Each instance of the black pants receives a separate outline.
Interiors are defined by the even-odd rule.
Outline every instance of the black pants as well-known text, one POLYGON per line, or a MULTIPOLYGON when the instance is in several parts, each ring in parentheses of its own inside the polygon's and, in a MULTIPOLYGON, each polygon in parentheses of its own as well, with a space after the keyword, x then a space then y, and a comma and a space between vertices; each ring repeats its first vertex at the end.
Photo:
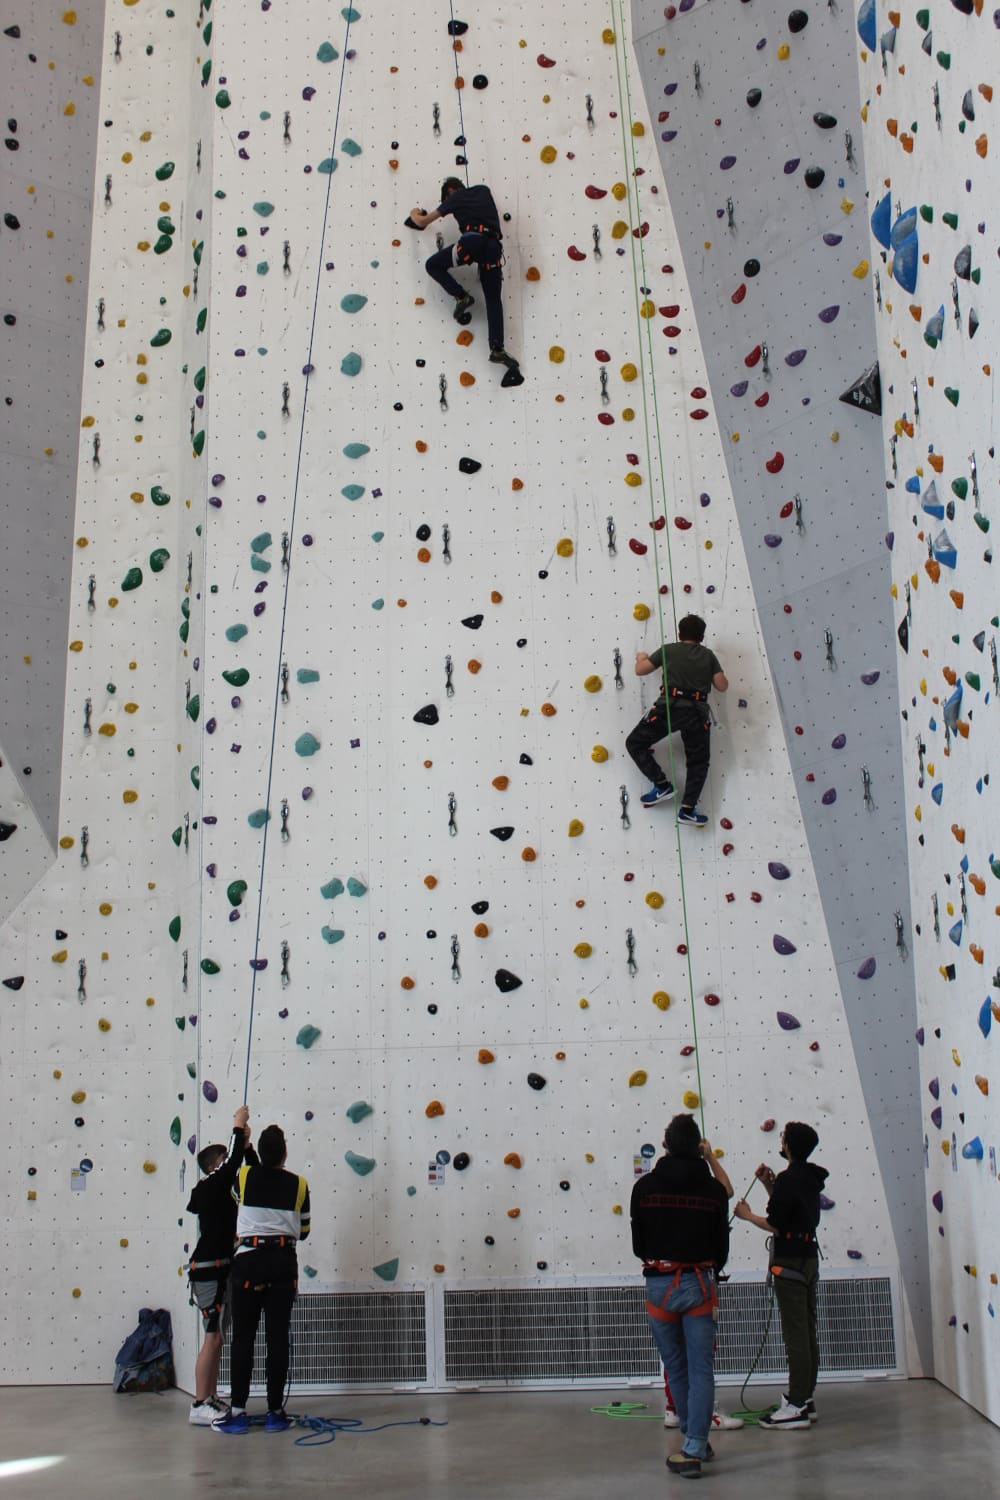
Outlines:
POLYGON ((710 723, 707 704, 675 699, 669 708, 669 722, 666 708, 662 703, 655 706, 626 738, 626 749, 641 772, 656 785, 668 783, 668 777, 652 754, 652 747, 672 732, 680 732, 686 758, 686 781, 682 804, 687 807, 695 807, 706 780, 710 762, 710 723))
POLYGON ((472 264, 477 264, 486 307, 490 349, 502 349, 504 345, 504 323, 502 303, 502 271, 499 264, 503 254, 501 244, 491 236, 478 233, 462 235, 455 246, 447 246, 430 257, 424 265, 428 273, 447 293, 456 298, 464 294, 464 288, 451 274, 451 267, 472 264))
POLYGON ((789 1385, 788 1398, 791 1404, 800 1407, 814 1395, 819 1365, 817 1318, 817 1298, 819 1275, 818 1257, 788 1259, 784 1264, 806 1279, 787 1280, 780 1272, 774 1275, 774 1285, 789 1369, 789 1385))
MULTIPOLYGON (((261 1264, 260 1259, 266 1252, 252 1251, 234 1258, 232 1283, 231 1406, 245 1409, 249 1397, 255 1341, 262 1312, 264 1317, 266 1344, 266 1378, 268 1411, 282 1410, 289 1363, 289 1326, 296 1293, 296 1265, 294 1256, 284 1258, 285 1263, 276 1267, 261 1264), (287 1278, 260 1283, 254 1279, 266 1271, 287 1278)), ((267 1258, 273 1262, 275 1258, 272 1253, 267 1258)))

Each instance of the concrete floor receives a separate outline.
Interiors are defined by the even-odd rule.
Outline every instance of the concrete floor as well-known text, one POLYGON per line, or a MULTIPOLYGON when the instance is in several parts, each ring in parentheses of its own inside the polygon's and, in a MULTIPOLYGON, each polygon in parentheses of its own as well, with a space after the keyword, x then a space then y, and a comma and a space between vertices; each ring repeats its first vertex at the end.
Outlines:
MULTIPOLYGON (((447 1427, 402 1426, 370 1435, 339 1435, 330 1446, 297 1448, 294 1431, 269 1437, 257 1429, 239 1439, 188 1426, 184 1394, 116 1396, 106 1387, 6 1388, 0 1400, 0 1500, 213 1500, 273 1500, 282 1495, 351 1496, 353 1500, 570 1500, 607 1500, 618 1492, 637 1500, 683 1493, 686 1482, 667 1475, 663 1458, 680 1444, 657 1420, 607 1418, 589 1411, 623 1392, 581 1391, 531 1394, 409 1395, 291 1399, 290 1411, 363 1418, 367 1425, 429 1416, 447 1427), (12 1460, 59 1456, 62 1462, 31 1474, 11 1473, 12 1460)), ((933 1381, 821 1386, 820 1421, 810 1432, 774 1433, 748 1429, 716 1438, 717 1461, 706 1471, 700 1491, 752 1500, 941 1500, 942 1490, 958 1497, 1000 1495, 1000 1432, 933 1381)), ((720 1389, 720 1405, 727 1410, 738 1403, 735 1391, 720 1389)), ((755 1389, 752 1402, 762 1405, 777 1393, 755 1389)))

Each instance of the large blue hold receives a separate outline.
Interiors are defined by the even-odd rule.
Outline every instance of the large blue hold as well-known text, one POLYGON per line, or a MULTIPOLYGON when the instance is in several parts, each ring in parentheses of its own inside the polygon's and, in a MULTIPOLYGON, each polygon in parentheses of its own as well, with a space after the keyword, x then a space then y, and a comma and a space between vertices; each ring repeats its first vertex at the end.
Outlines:
POLYGON ((917 233, 914 232, 902 241, 896 249, 891 268, 891 274, 903 290, 910 294, 915 293, 919 266, 919 246, 917 233))
POLYGON ((858 13, 857 28, 859 36, 864 46, 870 51, 875 52, 877 41, 877 20, 875 0, 862 0, 858 13))
POLYGON ((891 248, 892 205, 891 200, 891 192, 887 192, 877 204, 871 216, 871 228, 874 238, 886 249, 891 248))
POLYGON ((992 1010, 991 1001, 988 996, 984 1001, 979 1011, 978 1018, 978 1024, 984 1038, 988 1038, 990 1034, 992 1025, 992 1010))

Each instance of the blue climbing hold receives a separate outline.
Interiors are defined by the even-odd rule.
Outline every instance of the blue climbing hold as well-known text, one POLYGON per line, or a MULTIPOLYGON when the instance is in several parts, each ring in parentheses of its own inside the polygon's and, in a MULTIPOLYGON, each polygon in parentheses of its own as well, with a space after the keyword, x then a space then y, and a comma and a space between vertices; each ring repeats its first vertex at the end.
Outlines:
POLYGON ((961 945, 964 924, 961 918, 950 927, 948 935, 951 941, 957 946, 961 945))
POLYGON ((943 783, 936 783, 931 790, 931 795, 932 799, 936 805, 941 806, 943 795, 943 783))
POLYGON ((891 192, 886 192, 875 207, 870 220, 872 233, 875 239, 886 249, 891 248, 892 206, 891 199, 891 192))
POLYGON ((983 1160, 984 1152, 983 1144, 979 1136, 975 1136, 962 1147, 962 1158, 969 1160, 983 1160))
POLYGON ((325 900, 332 900, 338 895, 343 893, 345 889, 343 882, 336 876, 327 883, 321 887, 321 893, 325 900))
POLYGON ((875 52, 877 41, 877 21, 875 0, 862 0, 858 13, 857 22, 857 28, 859 36, 864 46, 871 52, 875 52))
POLYGON ((946 725, 953 734, 957 733, 957 729, 963 696, 963 689, 962 684, 958 683, 954 691, 943 705, 942 714, 946 725))
POLYGON ((988 1038, 991 1032, 993 1015, 991 1001, 989 997, 987 997, 980 1008, 978 1015, 978 1022, 979 1028, 984 1038, 988 1038))
POLYGON ((768 862, 768 871, 772 878, 778 881, 782 881, 790 878, 790 871, 788 867, 782 863, 778 862, 768 862))
POLYGON ((368 298, 362 294, 356 293, 348 293, 341 299, 340 306, 345 312, 353 314, 359 311, 366 305, 368 298))
POLYGON ((348 893, 353 897, 359 897, 365 895, 368 888, 363 882, 352 876, 348 878, 347 887, 348 893))
POLYGON ((905 291, 911 294, 915 293, 919 266, 919 246, 917 233, 913 232, 898 245, 890 268, 892 276, 905 291))
POLYGON ((301 1027, 296 1036, 296 1044, 302 1047, 306 1050, 310 1049, 321 1034, 320 1029, 308 1023, 301 1027))
POLYGON ((936 481, 932 479, 924 491, 921 498, 922 509, 928 514, 939 520, 944 520, 945 509, 939 498, 936 486, 936 481))
POLYGON ((356 1154, 349 1149, 345 1154, 344 1160, 358 1176, 368 1175, 376 1165, 375 1159, 356 1154))

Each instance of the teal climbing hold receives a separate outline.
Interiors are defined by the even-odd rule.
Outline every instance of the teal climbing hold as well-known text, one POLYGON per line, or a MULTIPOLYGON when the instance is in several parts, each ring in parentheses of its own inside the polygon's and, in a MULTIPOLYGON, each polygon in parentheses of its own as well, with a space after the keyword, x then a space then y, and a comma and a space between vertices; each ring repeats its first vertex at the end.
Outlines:
POLYGON ((133 567, 128 570, 122 582, 121 587, 123 592, 133 591, 143 583, 143 575, 140 567, 133 567))
POLYGON ((368 298, 362 294, 356 293, 347 293, 341 300, 340 307, 347 313, 355 313, 359 311, 366 305, 368 298))
POLYGON ((350 352, 342 359, 340 367, 342 373, 349 376, 353 377, 360 373, 362 366, 362 358, 357 352, 350 352))
POLYGON ((296 678, 299 684, 305 685, 317 682, 320 678, 320 672, 315 669, 299 668, 296 673, 296 678))
POLYGON ((374 542, 379 543, 384 539, 385 532, 381 531, 376 531, 371 534, 371 538, 374 542))
POLYGON ((263 218, 269 217, 274 212, 274 205, 266 200, 261 200, 253 203, 253 211, 263 218))
POLYGON ((973 690, 977 692, 981 690, 981 678, 979 673, 968 671, 965 674, 965 681, 973 690))
POLYGON ((365 491, 365 487, 357 484, 349 484, 341 488, 341 494, 350 501, 356 501, 364 495, 365 491))
POLYGON ((270 819, 270 812, 265 808, 260 808, 249 814, 247 819, 249 826, 255 829, 261 829, 270 819))
POLYGON ((350 24, 352 24, 360 20, 360 13, 355 7, 346 7, 341 10, 341 14, 344 20, 350 24))
POLYGON ((172 161, 167 161, 155 170, 155 177, 160 181, 166 181, 172 176, 175 169, 175 163, 172 161))
POLYGON ((346 154, 352 157, 360 156, 362 148, 352 139, 348 137, 343 140, 341 144, 341 150, 346 154))
POLYGON ((181 1136, 181 1122, 179 1117, 175 1116, 171 1123, 169 1131, 171 1142, 176 1146, 180 1146, 181 1136))
POLYGON ((324 175, 332 175, 337 167, 337 159, 331 156, 323 159, 317 166, 317 172, 324 175))
POLYGON ((345 1154, 344 1160, 358 1176, 368 1175, 377 1164, 373 1158, 365 1157, 348 1150, 345 1154))
POLYGON ((192 722, 197 722, 199 717, 200 709, 200 696, 196 694, 189 699, 186 710, 187 715, 192 722))
MULTIPOLYGON (((176 228, 168 215, 162 215, 157 221, 157 228, 161 233, 172 236, 176 233, 176 228)), ((165 342, 169 342, 169 338, 165 342)))
POLYGON ((406 1188, 406 1193, 409 1198, 415 1196, 417 1191, 416 1187, 411 1185, 406 1188))
POLYGON ((269 572, 271 568, 271 563, 266 559, 255 554, 251 558, 251 566, 252 570, 263 573, 269 572))
POLYGON ((963 500, 967 498, 969 487, 968 480, 963 476, 959 476, 951 482, 951 488, 954 494, 959 498, 963 500))
POLYGON ((347 887, 348 893, 353 897, 360 897, 367 893, 367 886, 362 882, 353 876, 348 878, 347 887))
POLYGON ((257 263, 256 268, 256 273, 259 275, 264 275, 268 273, 269 269, 269 263, 265 260, 257 263))
POLYGON ((373 1114, 373 1108, 365 1101, 357 1101, 350 1106, 346 1111, 347 1117, 354 1123, 358 1123, 369 1115, 373 1114))
POLYGON ((238 879, 231 882, 227 887, 227 898, 233 908, 239 907, 248 888, 246 880, 238 879))
POLYGON ((945 386, 944 390, 944 394, 947 400, 955 407, 959 405, 960 394, 959 389, 945 386))
POLYGON ((183 830, 181 826, 179 826, 171 833, 171 838, 176 847, 180 848, 183 836, 183 830))
POLYGON ((181 919, 178 914, 169 921, 168 930, 171 939, 175 942, 179 941, 181 930, 181 919))
POLYGON ((150 338, 150 346, 159 348, 169 344, 172 338, 172 333, 170 329, 162 328, 150 338))
POLYGON ((171 496, 158 485, 152 485, 150 492, 150 498, 155 507, 162 507, 170 503, 171 496))
MULTIPOLYGON (((185 1066, 188 1076, 193 1079, 197 1077, 197 1068, 195 1062, 189 1061, 185 1066)), ((182 1031, 184 1028, 183 1023, 180 1027, 182 1031)))
POLYGON ((227 628, 224 635, 229 642, 236 643, 248 634, 248 627, 243 624, 237 624, 227 628))
POLYGON ((321 930, 321 934, 324 940, 328 944, 333 945, 343 940, 345 934, 343 930, 333 929, 325 925, 321 930))
POLYGON ((215 975, 221 972, 221 966, 215 961, 209 958, 205 958, 201 960, 200 967, 203 973, 207 975, 215 975))
POLYGON ((298 737, 295 742, 295 752, 301 757, 309 757, 316 753, 320 747, 320 742, 312 733, 307 731, 298 737))
POLYGON ((216 93, 215 100, 216 105, 221 109, 225 109, 231 106, 231 98, 227 90, 223 88, 216 93))
POLYGON ((165 548, 156 548, 150 555, 149 563, 151 570, 155 573, 161 573, 170 557, 169 551, 165 548))
POLYGON ((338 59, 340 55, 338 51, 331 42, 325 41, 318 49, 316 54, 317 60, 323 63, 328 63, 338 59))
POLYGON ((264 532, 255 537, 250 543, 251 549, 254 553, 260 553, 267 550, 272 545, 273 539, 270 532, 264 532))
POLYGON ((301 1027, 296 1036, 296 1044, 307 1050, 312 1047, 321 1034, 320 1029, 311 1024, 307 1024, 301 1027))
POLYGON ((399 1268, 399 1257, 394 1257, 389 1260, 373 1267, 374 1274, 382 1280, 386 1282, 392 1282, 396 1279, 399 1268))
POLYGON ((384 609, 384 599, 378 598, 372 602, 372 608, 377 611, 384 609))
POLYGON ((175 1017, 175 1024, 179 1030, 183 1032, 186 1026, 186 1017, 181 1016, 179 1017, 175 1017))
POLYGON ((227 670, 223 671, 221 675, 228 684, 234 687, 242 687, 246 685, 250 678, 250 674, 247 668, 241 667, 240 668, 227 670))
POLYGON ((321 887, 321 894, 325 900, 332 900, 344 892, 345 888, 343 882, 337 877, 335 877, 321 887))
POLYGON ((370 452, 370 447, 364 443, 358 442, 352 442, 344 446, 343 451, 345 456, 353 460, 363 457, 370 452))

